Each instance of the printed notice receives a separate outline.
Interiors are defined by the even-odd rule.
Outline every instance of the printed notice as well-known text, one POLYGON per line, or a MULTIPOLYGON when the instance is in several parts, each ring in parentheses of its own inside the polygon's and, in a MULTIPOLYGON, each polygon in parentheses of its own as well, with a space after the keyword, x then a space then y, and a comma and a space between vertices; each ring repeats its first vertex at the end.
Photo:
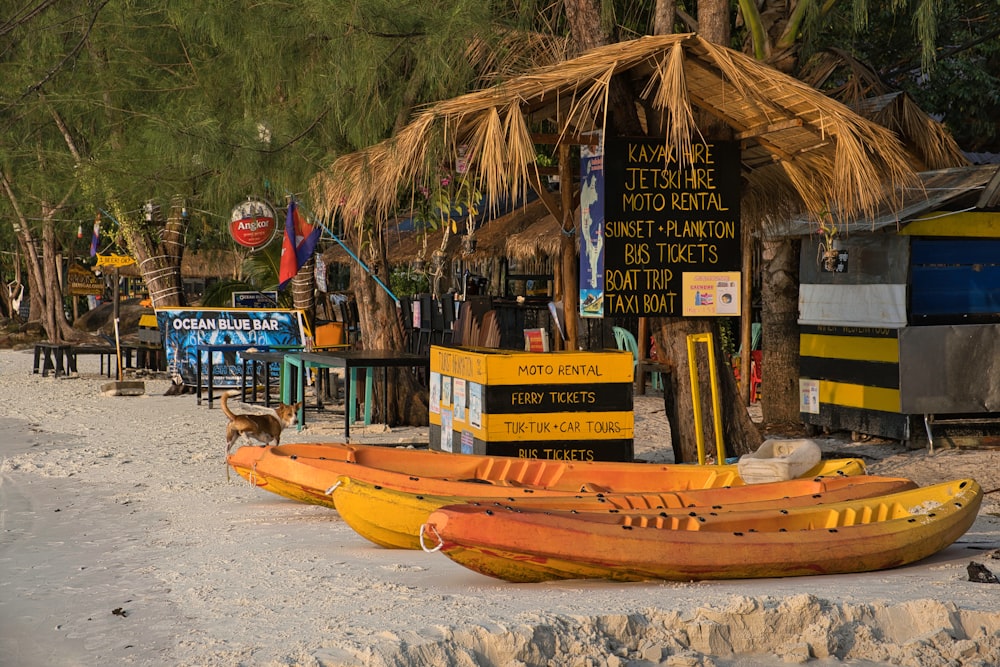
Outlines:
POLYGON ((454 403, 453 407, 454 419, 463 422, 465 421, 466 391, 466 380, 456 377, 453 381, 454 403))
POLYGON ((689 272, 683 274, 683 316, 709 316, 740 315, 740 272, 715 273, 689 272))
POLYGON ((476 382, 469 382, 469 424, 474 428, 478 429, 482 427, 483 395, 483 385, 476 382))
POLYGON ((799 379, 800 395, 800 412, 808 414, 820 414, 819 397, 819 381, 810 379, 799 379))
POLYGON ((429 412, 433 414, 440 414, 441 379, 440 373, 436 372, 431 372, 429 378, 429 412))

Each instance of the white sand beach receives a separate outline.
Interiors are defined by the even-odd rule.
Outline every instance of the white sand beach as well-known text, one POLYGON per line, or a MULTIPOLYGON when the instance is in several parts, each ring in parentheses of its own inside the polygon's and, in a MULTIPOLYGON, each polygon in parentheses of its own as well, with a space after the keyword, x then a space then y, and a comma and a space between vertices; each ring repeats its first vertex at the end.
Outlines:
MULTIPOLYGON (((169 666, 300 665, 304 667, 436 665, 669 667, 721 665, 1000 665, 1000 585, 970 582, 966 567, 974 560, 1000 575, 1000 492, 987 494, 977 522, 955 545, 924 561, 897 569, 863 574, 732 581, 619 583, 574 581, 540 584, 508 584, 464 569, 441 554, 380 549, 358 536, 330 509, 293 503, 226 475, 223 413, 197 404, 193 395, 165 396, 167 380, 147 380, 144 396, 103 396, 95 357, 81 357, 79 377, 45 378, 31 373, 32 352, 1 350, 0 365, 0 665, 18 667, 138 665, 169 666)), ((973 476, 988 491, 1000 488, 1000 449, 907 450, 895 443, 858 443, 833 437, 823 440, 824 450, 865 458, 872 473, 908 477, 921 484, 973 476)), ((636 396, 636 455, 648 460, 671 460, 661 397, 636 396)), ((311 416, 306 430, 287 429, 284 442, 338 441, 343 423, 331 414, 311 416)), ((356 442, 410 442, 426 440, 426 428, 351 429, 356 442)))

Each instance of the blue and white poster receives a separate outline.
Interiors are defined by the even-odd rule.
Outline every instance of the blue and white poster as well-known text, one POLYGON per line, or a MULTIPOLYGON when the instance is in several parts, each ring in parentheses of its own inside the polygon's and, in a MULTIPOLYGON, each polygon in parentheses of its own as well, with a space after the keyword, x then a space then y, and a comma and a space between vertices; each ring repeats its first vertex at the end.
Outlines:
MULTIPOLYGON (((199 345, 238 345, 265 349, 274 347, 282 349, 300 347, 304 344, 305 332, 302 312, 298 310, 261 310, 176 308, 156 310, 157 326, 161 333, 168 368, 180 375, 186 384, 196 384, 199 345)), ((212 352, 211 359, 214 387, 241 387, 243 376, 242 360, 238 351, 212 352)), ((207 377, 208 352, 202 354, 202 376, 207 377)))
POLYGON ((604 224, 605 218, 604 207, 604 158, 602 134, 598 133, 598 144, 591 146, 585 145, 581 147, 580 167, 581 171, 580 220, 580 317, 603 318, 604 274, 604 224))

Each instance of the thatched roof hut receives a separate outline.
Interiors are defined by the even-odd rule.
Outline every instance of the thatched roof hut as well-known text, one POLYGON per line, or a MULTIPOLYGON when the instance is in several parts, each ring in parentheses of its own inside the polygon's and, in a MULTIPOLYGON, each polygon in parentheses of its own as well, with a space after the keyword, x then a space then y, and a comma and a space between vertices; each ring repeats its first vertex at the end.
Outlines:
MULTIPOLYGON (((361 227, 365 218, 385 221, 394 213, 401 192, 414 191, 464 151, 474 187, 490 201, 519 200, 530 188, 536 192, 559 227, 561 294, 566 312, 576 312, 573 193, 567 186, 556 196, 546 191, 537 165, 535 144, 544 140, 532 132, 543 126, 558 145, 560 180, 566 186, 572 179, 568 146, 592 142, 592 133, 605 130, 612 80, 624 80, 640 94, 635 111, 651 135, 664 137, 665 148, 675 155, 691 154, 693 145, 713 138, 703 136, 696 118, 711 117, 724 124, 739 143, 742 180, 741 221, 751 227, 807 210, 815 214, 835 210, 842 216, 874 214, 885 201, 897 201, 905 187, 919 185, 910 155, 893 132, 863 117, 823 93, 748 56, 691 34, 649 36, 596 48, 570 60, 530 71, 489 88, 430 105, 392 138, 339 159, 311 183, 317 208, 361 227)), ((567 344, 576 345, 575 318, 567 318, 567 344)))
MULTIPOLYGON (((644 103, 667 119, 666 142, 682 151, 700 136, 693 112, 696 108, 727 123, 742 142, 742 164, 750 189, 742 207, 745 219, 774 209, 776 204, 786 201, 790 209, 825 210, 832 205, 842 212, 872 212, 902 184, 913 182, 914 174, 901 144, 890 131, 866 120, 820 92, 745 55, 691 34, 650 36, 597 48, 569 61, 535 70, 484 90, 443 101, 426 108, 391 139, 339 159, 313 182, 319 209, 335 209, 350 222, 358 222, 368 213, 386 221, 397 205, 399 190, 423 181, 440 162, 435 146, 452 155, 461 144, 475 157, 472 167, 479 188, 489 199, 516 198, 538 183, 532 128, 544 121, 554 124, 561 142, 572 142, 584 133, 603 128, 609 84, 614 76, 628 77, 644 94, 644 103)), ((550 201, 553 215, 562 219, 558 206, 550 201)))
POLYGON ((965 166, 970 164, 951 134, 942 124, 932 118, 918 106, 914 100, 905 92, 898 91, 864 99, 850 106, 859 114, 895 132, 903 141, 905 146, 916 161, 913 168, 917 171, 926 171, 965 166))

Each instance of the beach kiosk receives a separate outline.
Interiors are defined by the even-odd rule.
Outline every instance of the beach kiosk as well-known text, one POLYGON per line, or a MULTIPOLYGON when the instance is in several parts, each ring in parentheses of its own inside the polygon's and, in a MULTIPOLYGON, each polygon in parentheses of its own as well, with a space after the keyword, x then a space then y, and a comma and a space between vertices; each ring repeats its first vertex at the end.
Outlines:
POLYGON ((633 357, 629 351, 569 351, 541 353, 483 348, 454 348, 431 346, 429 399, 430 447, 441 451, 571 461, 632 461, 634 454, 633 357))
POLYGON ((800 259, 800 416, 804 424, 909 441, 925 437, 934 445, 934 424, 1000 422, 1000 165, 987 165, 923 172, 924 190, 902 209, 872 221, 859 220, 826 235, 816 234, 803 239, 800 259))

